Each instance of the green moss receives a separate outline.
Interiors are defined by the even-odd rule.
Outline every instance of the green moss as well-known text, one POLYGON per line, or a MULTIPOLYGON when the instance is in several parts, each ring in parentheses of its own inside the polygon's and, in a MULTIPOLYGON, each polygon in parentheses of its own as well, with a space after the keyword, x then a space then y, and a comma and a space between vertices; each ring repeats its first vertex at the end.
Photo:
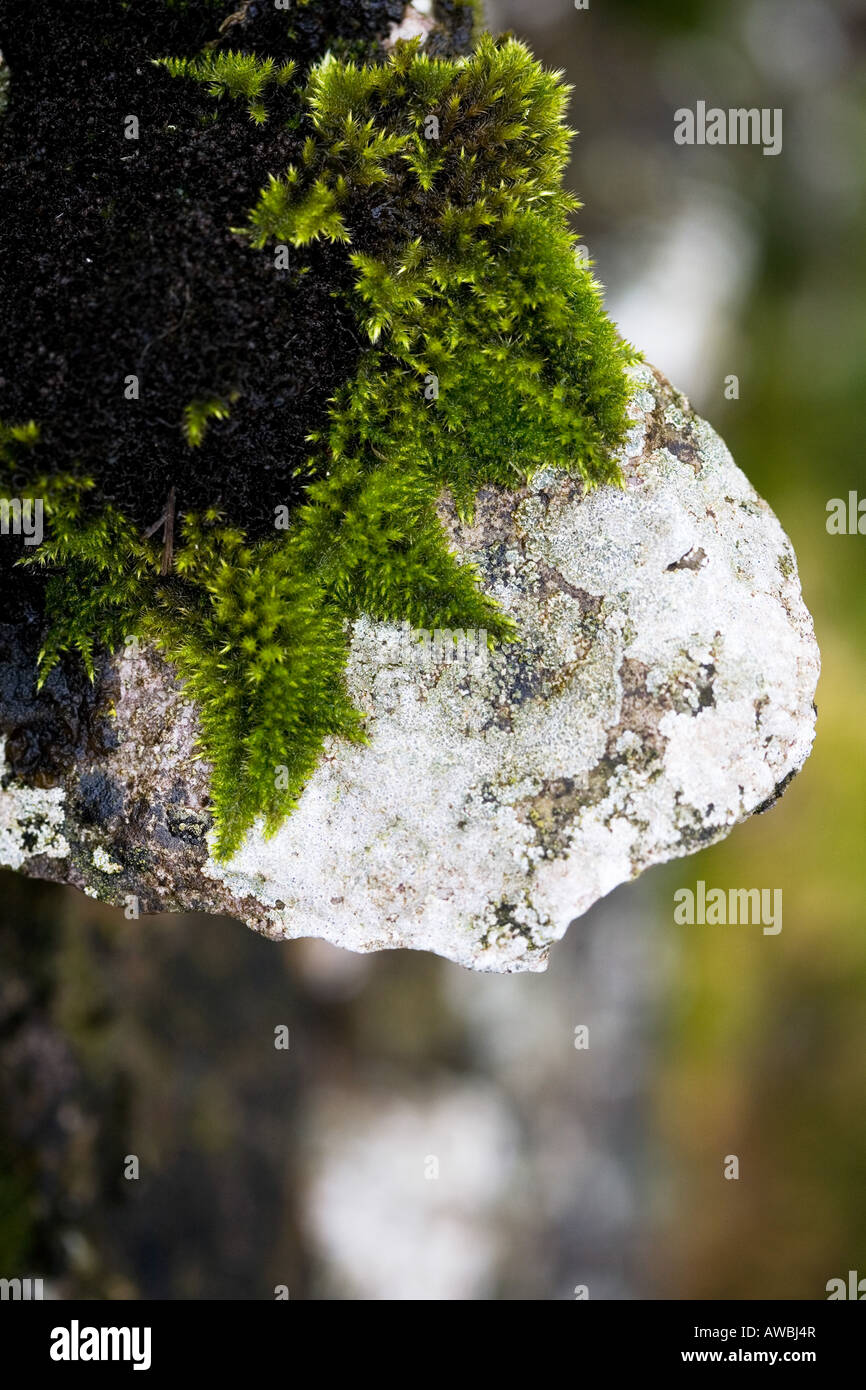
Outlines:
POLYGON ((39 441, 39 429, 35 421, 29 421, 24 424, 11 426, 0 421, 0 461, 13 466, 20 459, 22 452, 32 447, 39 441))
MULTIPOLYGON (((299 161, 272 177, 238 233, 256 254, 272 256, 272 245, 288 243, 302 255, 319 239, 342 244, 352 272, 345 289, 366 347, 354 378, 335 393, 326 425, 311 436, 304 499, 274 538, 250 542, 238 521, 215 508, 181 519, 167 576, 160 539, 142 536, 111 506, 100 506, 88 479, 44 475, 38 482, 49 524, 49 537, 31 562, 49 566, 48 633, 42 655, 43 677, 64 650, 77 649, 92 673, 96 643, 115 647, 134 631, 160 645, 200 705, 203 753, 211 760, 218 856, 230 856, 257 815, 273 830, 295 804, 328 736, 362 738, 362 719, 343 686, 349 623, 360 614, 427 628, 484 628, 493 642, 514 637, 512 623, 480 589, 475 571, 450 553, 436 513, 436 499, 445 487, 467 517, 482 485, 518 486, 545 465, 570 468, 588 487, 620 481, 612 452, 625 436, 628 392, 624 367, 632 355, 607 319, 589 266, 577 259, 568 217, 577 204, 561 189, 570 136, 563 119, 568 89, 519 43, 485 36, 462 62, 428 56, 415 43, 400 45, 386 64, 364 65, 330 56, 313 68, 304 91, 308 133, 299 161)), ((291 75, 290 66, 232 52, 166 63, 173 75, 203 83, 211 96, 245 100, 255 122, 267 120, 267 93, 291 75)), ((209 421, 229 413, 223 397, 191 401, 182 424, 189 446, 199 446, 209 421)), ((0 434, 0 449, 12 471, 17 451, 38 447, 30 427, 0 434)))
MULTIPOLYGON (((413 44, 403 45, 386 65, 366 68, 328 58, 312 72, 307 91, 312 127, 300 165, 269 181, 253 211, 247 233, 257 248, 272 240, 302 246, 322 237, 376 248, 353 251, 356 314, 372 348, 336 404, 325 445, 332 459, 372 469, 376 449, 401 473, 416 465, 435 484, 452 486, 465 507, 483 482, 512 483, 535 468, 569 459, 589 484, 617 479, 609 448, 622 437, 627 390, 622 368, 628 354, 605 315, 589 267, 576 261, 567 216, 578 205, 560 187, 570 139, 562 120, 567 92, 558 75, 545 72, 520 42, 482 38, 474 55, 462 63, 430 59, 413 44), (368 223, 378 219, 383 230, 371 236, 368 223)), ((344 491, 333 473, 330 488, 344 491)))
POLYGON ((296 62, 289 60, 278 66, 271 58, 260 58, 255 55, 230 51, 207 52, 194 58, 165 58, 154 60, 156 65, 165 67, 172 76, 192 79, 204 84, 209 95, 216 98, 245 99, 251 119, 257 124, 263 124, 267 118, 265 98, 270 87, 281 87, 290 81, 296 70, 296 62))
POLYGON ((224 420, 230 417, 230 404, 221 398, 213 397, 208 399, 196 399, 189 403, 184 412, 183 430, 185 439, 191 448, 201 447, 211 419, 224 420))

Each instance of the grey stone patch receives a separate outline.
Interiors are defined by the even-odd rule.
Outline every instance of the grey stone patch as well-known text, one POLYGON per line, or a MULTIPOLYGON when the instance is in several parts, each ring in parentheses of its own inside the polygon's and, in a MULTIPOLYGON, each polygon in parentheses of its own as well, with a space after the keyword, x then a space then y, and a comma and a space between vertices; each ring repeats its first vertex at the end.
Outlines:
POLYGON ((72 765, 48 791, 54 837, 62 833, 69 857, 46 858, 45 837, 23 838, 26 790, 14 782, 0 795, 3 861, 38 875, 55 875, 111 902, 135 893, 145 911, 187 909, 232 914, 273 939, 317 936, 357 952, 400 947, 429 950, 474 969, 507 972, 544 969, 551 944, 596 900, 647 868, 721 839, 737 823, 772 804, 809 755, 819 658, 790 543, 716 434, 658 374, 643 366, 634 371, 634 424, 622 456, 624 487, 590 491, 565 472, 547 469, 518 491, 483 490, 472 523, 460 521, 447 495, 440 500, 441 521, 454 551, 476 564, 484 586, 516 620, 519 638, 475 664, 435 659, 427 668, 405 657, 398 629, 362 618, 353 628, 347 678, 352 697, 367 715, 367 746, 330 741, 293 814, 270 840, 257 825, 228 865, 213 861, 207 763, 196 759, 197 712, 164 662, 152 652, 121 656, 109 668, 116 739, 78 748, 72 765))

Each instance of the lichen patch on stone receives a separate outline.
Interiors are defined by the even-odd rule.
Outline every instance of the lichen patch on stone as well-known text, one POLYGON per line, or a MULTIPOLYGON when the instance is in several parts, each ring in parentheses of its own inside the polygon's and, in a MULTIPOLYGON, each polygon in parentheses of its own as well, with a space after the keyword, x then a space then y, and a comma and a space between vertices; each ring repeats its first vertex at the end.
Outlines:
POLYGON ((46 789, 25 787, 6 776, 5 739, 0 739, 0 843, 0 865, 19 870, 31 859, 42 856, 52 859, 62 859, 69 855, 69 846, 63 834, 65 793, 61 787, 46 789))

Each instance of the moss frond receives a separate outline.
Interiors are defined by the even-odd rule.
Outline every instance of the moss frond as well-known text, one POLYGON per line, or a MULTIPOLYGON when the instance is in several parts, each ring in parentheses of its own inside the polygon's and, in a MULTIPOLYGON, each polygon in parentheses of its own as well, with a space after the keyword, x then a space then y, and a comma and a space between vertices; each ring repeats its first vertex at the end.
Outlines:
POLYGON ((200 705, 204 749, 213 766, 212 795, 218 811, 217 855, 228 856, 235 850, 255 817, 264 816, 267 829, 273 831, 293 806, 319 758, 323 740, 329 736, 362 738, 362 720, 346 693, 343 680, 346 646, 342 613, 316 575, 303 570, 291 540, 281 545, 268 542, 249 547, 239 531, 192 517, 185 525, 179 567, 184 580, 180 602, 173 596, 166 614, 167 652, 200 705))
POLYGON ((99 645, 114 650, 133 632, 140 630, 143 616, 151 603, 160 563, 158 545, 139 537, 132 526, 110 505, 97 510, 92 503, 93 485, 89 479, 70 475, 41 475, 29 482, 28 491, 42 500, 48 535, 34 552, 18 563, 45 567, 49 574, 46 597, 47 630, 39 658, 38 686, 42 686, 64 651, 77 651, 81 657, 90 677, 94 677, 94 652, 99 645))
POLYGON ((271 58, 260 58, 253 54, 230 50, 214 52, 209 51, 192 58, 167 57, 153 60, 156 65, 164 67, 172 77, 191 79, 203 84, 211 97, 245 101, 251 118, 257 124, 264 124, 268 114, 264 100, 270 88, 286 86, 296 71, 297 64, 291 59, 278 66, 271 58))
POLYGON ((0 464, 11 465, 19 448, 31 448, 38 442, 40 434, 39 428, 35 421, 30 421, 23 424, 13 426, 7 425, 0 421, 0 464))
POLYGON ((332 188, 323 180, 317 180, 307 187, 300 196, 296 190, 299 179, 297 170, 291 167, 284 178, 269 176, 269 182, 251 213, 247 232, 254 246, 260 249, 270 240, 301 246, 321 238, 336 242, 348 242, 349 236, 339 210, 339 204, 346 191, 338 180, 332 188))
POLYGON ((230 404, 221 398, 212 397, 205 399, 195 399, 187 405, 184 412, 183 431, 187 444, 192 448, 201 447, 211 419, 224 420, 230 417, 230 404))

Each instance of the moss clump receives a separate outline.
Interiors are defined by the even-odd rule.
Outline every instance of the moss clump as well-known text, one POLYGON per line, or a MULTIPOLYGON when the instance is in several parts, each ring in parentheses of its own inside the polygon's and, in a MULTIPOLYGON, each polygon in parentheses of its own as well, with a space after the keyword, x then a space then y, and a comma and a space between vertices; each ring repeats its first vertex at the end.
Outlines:
POLYGON ((386 65, 364 68, 330 58, 313 70, 307 90, 313 132, 304 144, 302 164, 268 183, 253 211, 248 234, 257 247, 272 239, 303 246, 322 236, 348 243, 355 280, 351 303, 369 344, 355 378, 340 391, 323 441, 331 461, 331 478, 312 495, 345 494, 345 481, 332 466, 345 461, 348 472, 381 473, 382 456, 395 479, 421 474, 434 490, 446 484, 467 509, 482 483, 512 484, 540 466, 568 461, 590 485, 618 478, 609 448, 623 437, 627 392, 623 366, 629 355, 606 317, 590 270, 577 262, 567 215, 579 205, 560 186, 571 134, 562 123, 567 94, 559 75, 543 71, 522 43, 485 37, 464 63, 429 59, 414 43, 402 46, 386 65))
MULTIPOLYGON (((449 487, 462 514, 470 514, 478 487, 490 483, 516 487, 543 465, 568 466, 590 486, 619 479, 611 453, 626 431, 628 352, 606 317, 590 269, 576 260, 567 218, 576 204, 561 188, 570 135, 562 120, 568 90, 517 41, 484 38, 461 62, 421 52, 417 43, 400 45, 386 62, 362 63, 328 54, 299 85, 291 54, 210 50, 162 63, 169 79, 212 100, 225 96, 289 155, 231 224, 233 244, 274 273, 274 249, 291 248, 300 316, 305 285, 321 284, 324 269, 337 323, 354 325, 354 359, 307 430, 304 454, 295 456, 291 493, 264 492, 274 513, 288 516, 288 530, 252 533, 242 508, 215 493, 197 508, 177 487, 178 531, 160 539, 102 486, 86 456, 75 471, 46 467, 33 434, 0 442, 10 473, 32 454, 30 476, 45 502, 50 536, 33 560, 50 569, 43 675, 63 651, 77 649, 91 668, 95 643, 117 644, 134 631, 159 643, 201 705, 203 751, 212 762, 218 855, 230 855, 258 814, 272 830, 293 807, 328 736, 362 737, 361 719, 343 688, 348 624, 361 613, 427 628, 485 628, 494 640, 513 636, 510 623, 448 549, 434 508, 441 489, 449 487)), ((187 397, 180 432, 187 452, 203 459, 216 425, 243 411, 244 383, 223 376, 187 397)), ((166 534, 173 527, 176 483, 169 473, 171 508, 164 512, 166 534)), ((246 486, 263 487, 253 470, 246 486)))

